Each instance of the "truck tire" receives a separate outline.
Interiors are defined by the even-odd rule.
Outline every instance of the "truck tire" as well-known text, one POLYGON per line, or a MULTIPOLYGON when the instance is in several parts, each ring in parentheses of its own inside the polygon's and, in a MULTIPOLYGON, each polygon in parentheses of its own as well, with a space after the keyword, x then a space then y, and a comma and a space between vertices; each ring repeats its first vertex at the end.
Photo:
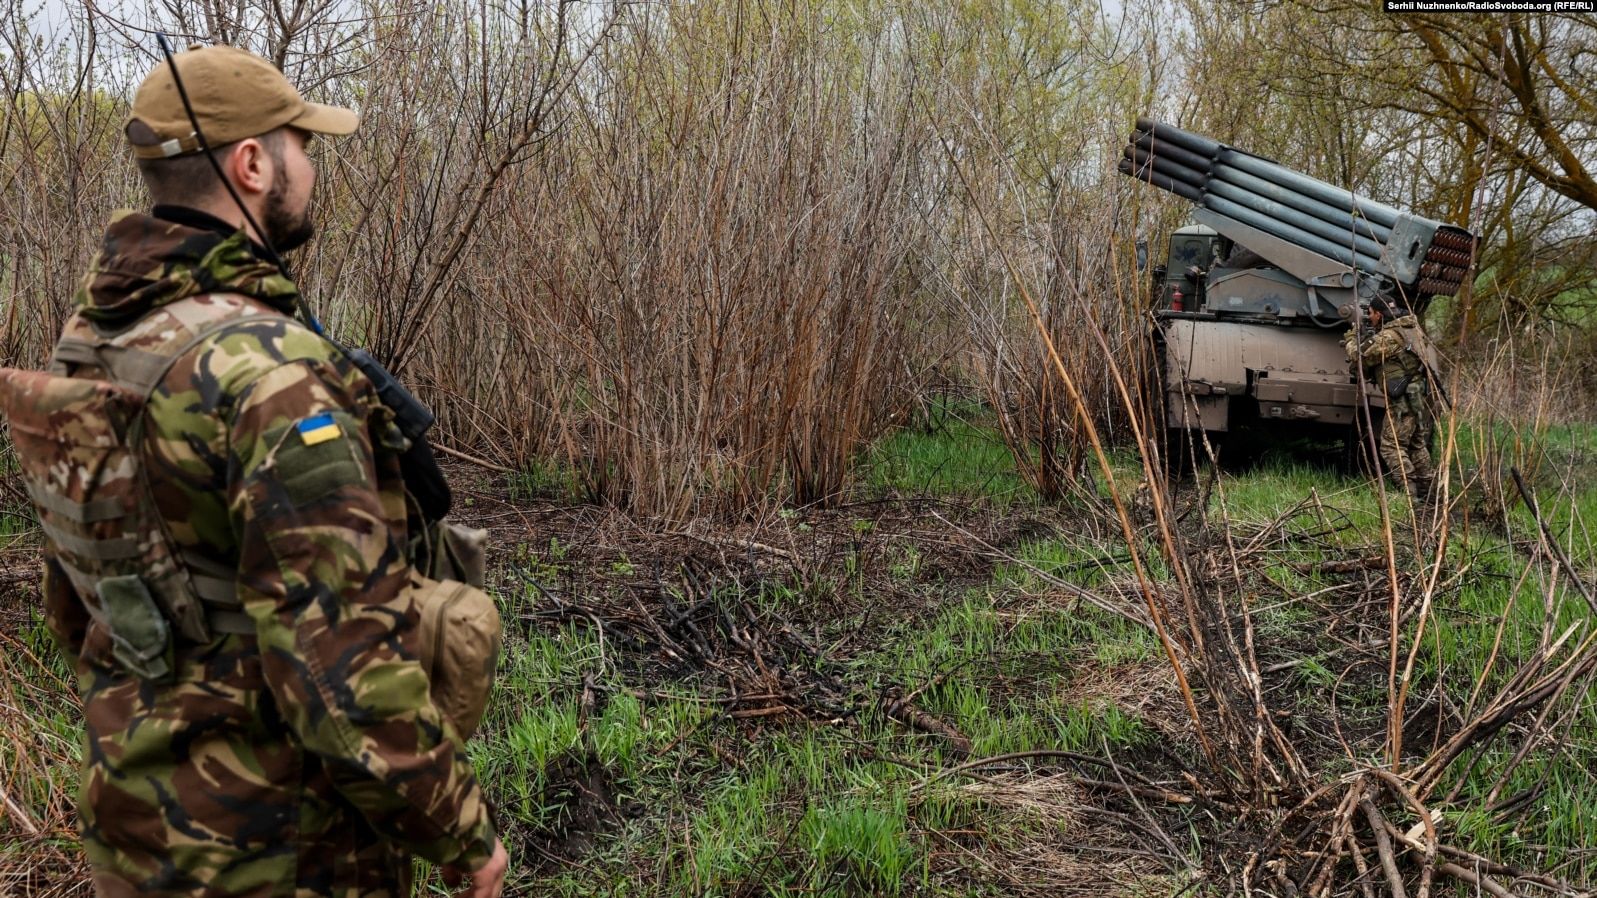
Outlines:
MULTIPOLYGON (((1382 476, 1382 465, 1378 452, 1374 451, 1372 440, 1360 413, 1358 422, 1345 428, 1342 440, 1340 467, 1345 476, 1370 478, 1382 476)), ((1370 410, 1374 432, 1378 436, 1382 417, 1382 411, 1370 410)))

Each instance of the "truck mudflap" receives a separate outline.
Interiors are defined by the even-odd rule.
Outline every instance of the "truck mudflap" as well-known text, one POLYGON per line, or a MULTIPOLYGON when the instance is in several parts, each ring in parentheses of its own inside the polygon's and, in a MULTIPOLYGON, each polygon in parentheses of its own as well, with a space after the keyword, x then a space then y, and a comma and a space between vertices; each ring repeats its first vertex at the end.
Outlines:
POLYGON ((1178 390, 1170 390, 1166 397, 1165 415, 1167 428, 1221 432, 1229 430, 1229 397, 1223 393, 1202 395, 1178 390))

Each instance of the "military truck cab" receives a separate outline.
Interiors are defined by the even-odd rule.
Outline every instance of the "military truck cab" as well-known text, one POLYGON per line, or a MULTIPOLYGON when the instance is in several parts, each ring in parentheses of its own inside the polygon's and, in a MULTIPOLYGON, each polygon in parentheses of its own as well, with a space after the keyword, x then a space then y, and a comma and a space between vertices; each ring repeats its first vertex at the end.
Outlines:
POLYGON ((1203 278, 1195 276, 1195 272, 1205 272, 1224 258, 1223 239, 1211 228, 1201 225, 1189 225, 1173 232, 1170 236, 1166 263, 1154 269, 1156 306, 1161 309, 1177 311, 1195 311, 1202 307, 1203 278))

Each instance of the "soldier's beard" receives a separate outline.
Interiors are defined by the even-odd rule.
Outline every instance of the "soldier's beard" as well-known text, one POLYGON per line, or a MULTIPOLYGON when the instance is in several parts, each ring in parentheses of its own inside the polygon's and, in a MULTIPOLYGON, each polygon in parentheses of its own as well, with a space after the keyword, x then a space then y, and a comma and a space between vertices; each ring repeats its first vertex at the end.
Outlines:
POLYGON ((304 245, 315 235, 315 227, 309 216, 309 204, 296 214, 288 206, 288 180, 285 176, 275 182, 266 197, 262 226, 274 249, 280 253, 285 253, 304 245))

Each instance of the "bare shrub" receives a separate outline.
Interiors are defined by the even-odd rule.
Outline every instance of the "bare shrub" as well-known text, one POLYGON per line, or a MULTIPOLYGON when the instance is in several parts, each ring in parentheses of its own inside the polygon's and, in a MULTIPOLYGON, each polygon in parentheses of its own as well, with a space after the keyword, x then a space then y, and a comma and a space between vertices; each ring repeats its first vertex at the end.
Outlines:
POLYGON ((643 17, 596 61, 604 91, 573 101, 567 127, 545 152, 550 164, 528 173, 516 194, 551 199, 536 209, 512 215, 498 235, 505 265, 492 274, 492 327, 516 336, 500 391, 524 390, 531 414, 497 420, 507 435, 520 429, 540 435, 527 449, 566 460, 590 496, 674 517, 783 499, 804 503, 838 497, 853 453, 901 412, 912 296, 900 274, 917 227, 908 207, 917 142, 903 79, 875 49, 828 43, 816 22, 782 10, 763 29, 720 35, 721 18, 686 8, 643 17), (882 124, 861 129, 860 114, 882 124))
POLYGON ((333 332, 389 361, 440 412, 439 440, 513 469, 564 467, 589 497, 676 518, 782 500, 820 502, 840 495, 853 455, 908 407, 917 296, 908 257, 926 220, 917 206, 928 136, 913 108, 904 47, 885 35, 863 42, 818 11, 745 1, 682 7, 397 2, 351 9, 323 1, 231 5, 190 3, 79 12, 45 43, 28 35, 39 22, 14 5, 7 20, 5 163, 11 192, 0 243, 11 270, 1 350, 7 362, 41 362, 111 207, 142 203, 119 133, 133 85, 156 60, 147 31, 245 45, 276 61, 315 98, 355 105, 365 122, 353 138, 321 144, 322 174, 316 198, 323 235, 293 266, 333 332))
MULTIPOLYGON (((1042 325, 1070 376, 1087 398, 1094 425, 1112 439, 1131 436, 1127 409, 1117 396, 1111 373, 1118 367, 1136 384, 1144 375, 1148 330, 1131 276, 1130 227, 1119 205, 1121 184, 1097 183, 1091 189, 1054 195, 1034 246, 1018 248, 1026 259, 1042 325)), ((1090 446, 1081 431, 1076 411, 1054 372, 1047 344, 1039 340, 1035 323, 1005 272, 994 302, 965 304, 974 344, 967 361, 982 383, 997 414, 998 428, 1023 474, 1046 500, 1095 494, 1087 475, 1090 446)))

